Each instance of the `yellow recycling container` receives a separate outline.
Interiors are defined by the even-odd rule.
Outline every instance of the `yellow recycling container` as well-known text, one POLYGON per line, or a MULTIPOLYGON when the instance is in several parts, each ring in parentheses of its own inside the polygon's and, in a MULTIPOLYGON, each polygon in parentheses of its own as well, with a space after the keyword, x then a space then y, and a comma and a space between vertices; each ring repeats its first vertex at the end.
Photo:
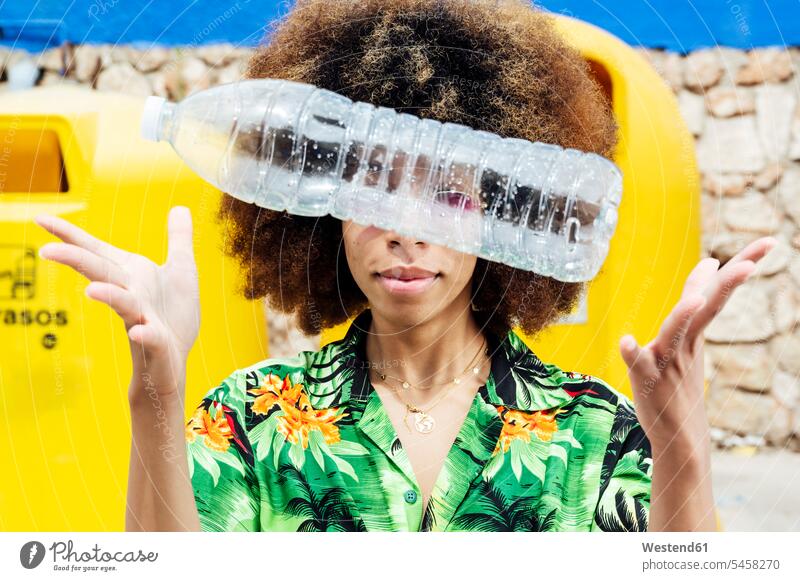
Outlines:
MULTIPOLYGON (((127 397, 131 374, 129 343, 122 321, 108 306, 84 295, 88 280, 67 266, 38 258, 38 249, 46 243, 59 240, 31 221, 41 211, 58 215, 118 247, 147 256, 160 265, 166 258, 168 209, 178 204, 192 208, 202 311, 202 330, 188 360, 186 408, 187 415, 209 389, 235 370, 269 356, 263 302, 246 300, 237 292, 241 277, 237 266, 222 253, 222 238, 214 217, 221 193, 191 172, 167 143, 150 143, 139 138, 139 120, 144 100, 77 87, 42 87, 23 92, 0 94, 0 389, 0 416, 4 425, 0 461, 5 473, 0 482, 0 531, 124 531, 130 443, 130 417, 127 397)), ((184 446, 184 433, 174 434, 175 446, 184 446)))
MULTIPOLYGON (((650 64, 631 47, 603 30, 574 18, 556 15, 557 27, 567 41, 578 49, 589 62, 596 77, 611 99, 620 127, 620 143, 615 161, 623 172, 623 192, 617 229, 611 243, 609 255, 599 274, 589 285, 583 301, 575 311, 560 324, 552 326, 534 338, 519 334, 544 361, 554 363, 565 369, 598 376, 630 396, 631 390, 626 368, 619 351, 619 338, 630 332, 643 345, 656 335, 664 319, 679 299, 685 279, 701 256, 700 189, 692 136, 684 124, 674 95, 650 64)), ((323 345, 344 335, 348 322, 323 331, 321 341, 323 345)))

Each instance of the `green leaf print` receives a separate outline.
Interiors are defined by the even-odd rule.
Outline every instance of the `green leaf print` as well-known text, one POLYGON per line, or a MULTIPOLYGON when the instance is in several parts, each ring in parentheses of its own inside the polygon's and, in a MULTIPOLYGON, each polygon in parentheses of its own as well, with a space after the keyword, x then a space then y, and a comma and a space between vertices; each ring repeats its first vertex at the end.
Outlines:
POLYGON ((369 455, 371 451, 356 441, 344 440, 340 440, 340 441, 329 445, 332 452, 336 454, 357 455, 369 455))
POLYGON ((193 476, 194 472, 194 458, 193 453, 191 447, 192 446, 190 442, 186 441, 185 443, 188 460, 189 474, 189 479, 191 480, 193 476))
POLYGON ((333 453, 330 457, 336 464, 339 470, 344 473, 350 476, 355 482, 359 482, 359 479, 352 466, 350 463, 334 454, 333 453))
POLYGON ((513 531, 646 530, 650 499, 652 453, 631 404, 618 392, 593 376, 569 372, 541 361, 513 331, 502 344, 494 341, 492 372, 477 395, 449 451, 424 511, 406 501, 412 468, 379 395, 371 386, 363 357, 369 319, 364 317, 350 329, 347 341, 333 342, 315 352, 306 351, 294 358, 270 358, 235 372, 204 398, 208 413, 203 422, 187 427, 189 467, 203 530, 331 531, 513 531), (263 414, 273 395, 281 399, 263 414), (253 409, 259 394, 266 397, 253 409))
POLYGON ((366 530, 362 519, 351 513, 351 505, 346 502, 346 491, 338 487, 327 488, 321 495, 310 486, 304 474, 291 464, 282 464, 279 473, 282 482, 291 482, 295 494, 285 506, 285 512, 293 516, 307 518, 297 528, 297 532, 352 531, 362 532, 366 530))
POLYGON ((279 434, 276 429, 279 417, 283 412, 273 412, 268 419, 258 424, 249 434, 249 438, 256 452, 256 456, 257 460, 261 461, 268 456, 269 452, 273 449, 274 440, 277 435, 283 438, 282 434, 279 434))
POLYGON ((222 452, 209 449, 208 452, 213 459, 229 466, 233 468, 242 475, 245 473, 243 464, 239 458, 230 452, 222 452))
POLYGON ((280 453, 286 440, 285 436, 280 432, 276 430, 272 443, 273 464, 276 471, 278 468, 280 457, 280 453))
POLYGON ((511 464, 513 472, 518 481, 521 480, 522 465, 520 456, 524 447, 524 443, 522 441, 517 439, 512 441, 510 445, 511 464))
POLYGON ((481 480, 476 490, 477 494, 475 502, 471 504, 469 508, 452 520, 452 531, 465 530, 485 532, 544 531, 550 530, 555 523, 555 509, 551 510, 541 521, 536 508, 539 499, 532 497, 521 496, 512 501, 499 489, 490 482, 481 480))
POLYGON ((546 465, 530 446, 525 446, 521 451, 520 457, 527 470, 541 482, 544 481, 546 465))
POLYGON ((220 467, 211 455, 209 450, 202 441, 199 439, 189 444, 193 460, 197 462, 199 466, 206 470, 212 477, 214 485, 217 485, 220 474, 220 467))
POLYGON ((303 466, 305 462, 305 451, 300 440, 296 443, 290 443, 289 457, 293 464, 298 470, 302 470, 303 466))
POLYGON ((311 451, 314 458, 321 469, 325 469, 323 452, 322 448, 325 444, 324 436, 320 430, 312 429, 309 433, 309 448, 311 451))
POLYGON ((483 479, 490 482, 496 475, 504 463, 505 455, 501 450, 495 454, 487 463, 484 467, 482 474, 483 479))
POLYGON ((555 443, 567 443, 571 446, 577 449, 582 449, 583 447, 579 441, 574 437, 572 428, 565 429, 560 429, 555 432, 554 433, 551 441, 555 443))

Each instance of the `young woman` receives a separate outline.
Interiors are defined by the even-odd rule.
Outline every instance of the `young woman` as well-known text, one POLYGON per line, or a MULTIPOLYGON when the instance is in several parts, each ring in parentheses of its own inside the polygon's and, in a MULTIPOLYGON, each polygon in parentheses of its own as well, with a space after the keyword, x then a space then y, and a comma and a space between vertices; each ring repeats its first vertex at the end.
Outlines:
MULTIPOLYGON (((722 267, 716 259, 704 258, 689 275, 682 297, 654 340, 641 348, 631 336, 621 337, 620 352, 628 367, 636 404, 601 379, 541 362, 513 329, 533 336, 573 308, 584 285, 560 282, 371 226, 264 210, 224 195, 220 215, 229 231, 229 253, 242 261, 248 298, 268 298, 272 309, 295 313, 301 329, 311 334, 355 317, 343 339, 290 358, 271 358, 237 370, 207 393, 190 420, 184 423, 185 365, 200 325, 190 212, 173 207, 168 217, 169 255, 163 266, 111 246, 59 218, 41 215, 36 221, 64 241, 43 246, 42 256, 76 268, 90 280, 86 294, 111 306, 126 323, 135 368, 129 394, 133 426, 127 530, 421 531, 715 530, 708 427, 703 404, 703 330, 776 241, 767 237, 752 243, 722 267), (187 453, 176 465, 158 453, 165 432, 154 426, 151 393, 155 390, 174 430, 186 429, 187 453)), ((251 58, 246 76, 295 79, 332 90, 354 99, 515 137, 573 147, 611 157, 616 145, 616 126, 610 107, 582 58, 559 38, 548 18, 523 1, 363 0, 359 3, 300 0, 251 58)), ((443 191, 443 202, 464 196, 479 205, 471 191, 443 191)))

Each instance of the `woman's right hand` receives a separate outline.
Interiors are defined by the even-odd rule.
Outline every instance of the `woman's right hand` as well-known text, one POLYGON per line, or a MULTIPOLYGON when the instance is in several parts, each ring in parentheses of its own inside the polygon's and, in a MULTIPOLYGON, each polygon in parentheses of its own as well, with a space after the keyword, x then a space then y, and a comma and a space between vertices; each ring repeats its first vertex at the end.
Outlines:
POLYGON ((142 389, 142 379, 153 384, 160 396, 178 395, 182 400, 186 360, 199 332, 200 318, 199 285, 192 243, 192 222, 190 210, 182 205, 171 208, 168 217, 168 251, 166 261, 162 266, 141 255, 125 251, 92 236, 77 226, 57 216, 42 214, 35 217, 35 222, 63 241, 45 244, 39 251, 41 257, 70 266, 91 281, 86 288, 86 296, 109 305, 123 320, 130 343, 134 372, 143 376, 132 382, 129 397, 132 402, 145 395, 137 392, 142 389))

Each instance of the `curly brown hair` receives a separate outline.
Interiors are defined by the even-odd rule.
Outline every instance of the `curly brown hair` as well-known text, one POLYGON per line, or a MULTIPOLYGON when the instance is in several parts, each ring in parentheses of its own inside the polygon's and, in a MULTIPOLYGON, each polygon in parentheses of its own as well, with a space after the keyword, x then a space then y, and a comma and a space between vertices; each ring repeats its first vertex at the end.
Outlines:
MULTIPOLYGON (((350 98, 444 122, 458 123, 499 134, 589 151, 612 158, 617 144, 617 124, 607 97, 586 60, 555 31, 551 16, 522 0, 299 0, 288 14, 274 22, 248 62, 245 78, 280 78, 317 85, 350 98)), ((369 305, 352 276, 343 253, 341 221, 331 216, 316 218, 298 216, 245 203, 225 194, 216 217, 225 225, 226 253, 238 260, 246 275, 240 290, 248 299, 267 298, 269 308, 296 315, 297 326, 308 335, 347 321, 369 305)), ((515 327, 532 336, 574 308, 585 283, 567 283, 478 257, 472 280, 472 298, 478 323, 501 336, 515 327)))

